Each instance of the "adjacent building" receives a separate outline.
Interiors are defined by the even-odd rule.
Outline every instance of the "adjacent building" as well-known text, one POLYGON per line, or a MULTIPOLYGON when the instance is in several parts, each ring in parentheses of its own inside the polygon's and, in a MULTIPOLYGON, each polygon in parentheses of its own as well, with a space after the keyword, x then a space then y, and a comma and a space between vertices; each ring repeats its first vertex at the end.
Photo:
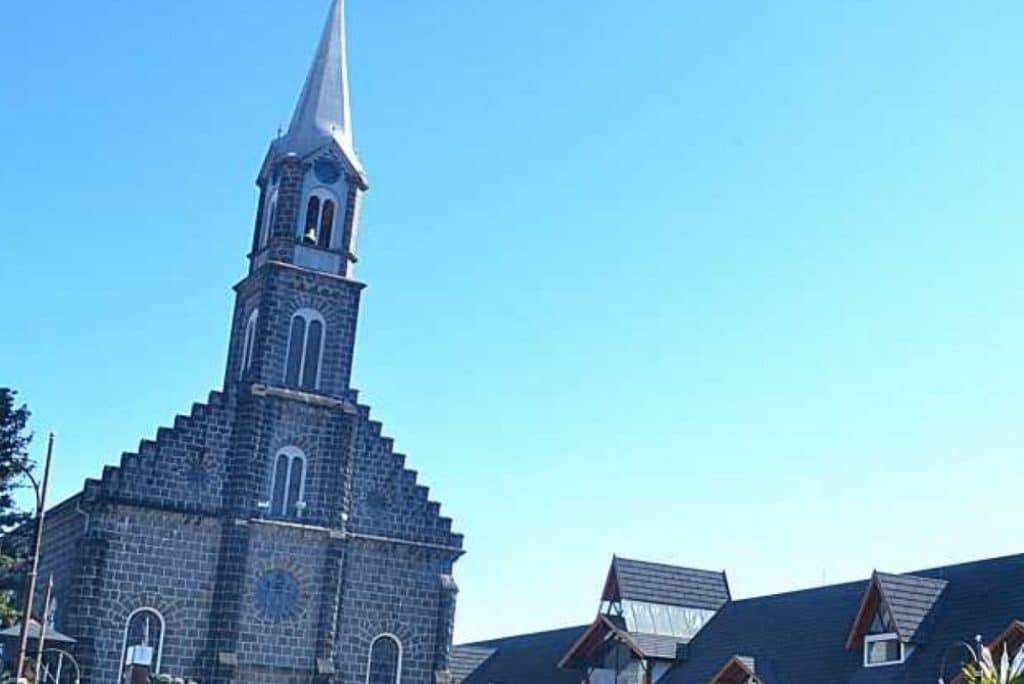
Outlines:
POLYGON ((245 276, 237 285, 223 385, 129 454, 48 514, 41 577, 55 577, 51 625, 74 640, 86 683, 111 684, 122 680, 128 661, 206 684, 344 682, 366 684, 429 684, 446 681, 456 595, 453 566, 463 551, 462 538, 365 406, 350 383, 362 285, 354 276, 360 205, 369 184, 352 142, 343 0, 334 1, 289 129, 271 144, 257 178, 259 201, 245 276))
POLYGON ((458 646, 451 657, 456 681, 464 684, 926 684, 958 682, 963 664, 971 659, 969 648, 977 649, 976 638, 1000 655, 1005 647, 1013 654, 1024 644, 1024 554, 901 574, 876 572, 866 580, 738 601, 731 597, 726 574, 616 558, 612 561, 595 620, 591 624, 458 646))

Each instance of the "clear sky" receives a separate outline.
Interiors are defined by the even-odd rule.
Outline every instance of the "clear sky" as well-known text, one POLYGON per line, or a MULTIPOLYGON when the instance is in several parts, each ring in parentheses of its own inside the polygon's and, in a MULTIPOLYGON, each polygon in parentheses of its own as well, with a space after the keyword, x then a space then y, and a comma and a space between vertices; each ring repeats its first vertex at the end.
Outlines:
MULTIPOLYGON (((993 555, 1020 551, 1024 320, 1024 78, 1021 2, 807 2, 349 0, 349 21, 355 136, 372 184, 363 223, 359 277, 366 282, 354 382, 466 538, 468 553, 456 568, 460 594, 457 640, 589 622, 612 553, 727 571, 735 594, 743 596, 993 555)), ((54 496, 65 497, 221 383, 234 283, 243 276, 256 202, 254 179, 269 140, 290 115, 317 40, 328 0, 105 0, 89 2, 10 3, 0 24, 0 93, 3 310, 0 328, 0 383, 15 386, 34 411, 33 428, 59 433, 54 496)))

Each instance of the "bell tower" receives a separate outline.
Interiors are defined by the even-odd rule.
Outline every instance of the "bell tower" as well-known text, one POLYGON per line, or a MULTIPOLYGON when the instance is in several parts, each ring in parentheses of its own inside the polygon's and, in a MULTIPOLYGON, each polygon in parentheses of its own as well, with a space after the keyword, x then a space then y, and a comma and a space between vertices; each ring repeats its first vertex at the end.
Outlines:
POLYGON ((307 78, 287 132, 272 143, 258 177, 260 200, 250 258, 252 271, 272 260, 348 277, 356 260, 355 251, 361 196, 368 188, 366 176, 355 152, 352 130, 343 0, 336 0, 332 6, 307 78))
POLYGON ((334 0, 288 130, 271 144, 257 178, 260 199, 253 234, 248 276, 235 287, 238 294, 226 378, 227 391, 236 383, 302 391, 347 398, 361 285, 353 279, 361 198, 369 185, 353 144, 343 0, 334 0))

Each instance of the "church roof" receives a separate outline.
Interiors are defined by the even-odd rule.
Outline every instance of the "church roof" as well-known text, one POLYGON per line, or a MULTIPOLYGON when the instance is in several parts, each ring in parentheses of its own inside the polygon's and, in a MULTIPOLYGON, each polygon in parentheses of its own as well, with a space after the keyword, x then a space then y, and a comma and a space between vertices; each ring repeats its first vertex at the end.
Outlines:
POLYGON ((340 149, 356 174, 363 176, 362 167, 356 155, 353 140, 345 26, 345 0, 333 0, 316 52, 286 135, 274 144, 279 154, 292 153, 305 156, 333 141, 340 149))

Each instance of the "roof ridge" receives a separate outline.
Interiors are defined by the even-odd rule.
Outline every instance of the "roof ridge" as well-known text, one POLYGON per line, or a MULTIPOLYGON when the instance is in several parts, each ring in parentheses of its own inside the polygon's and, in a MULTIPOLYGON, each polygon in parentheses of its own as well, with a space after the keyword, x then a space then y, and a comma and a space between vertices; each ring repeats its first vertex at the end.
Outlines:
POLYGON ((657 561, 652 561, 613 555, 613 562, 622 561, 652 566, 657 566, 672 569, 706 573, 725 576, 725 570, 712 570, 704 568, 700 568, 689 566, 678 565, 657 561))
POLYGON ((592 623, 586 623, 586 624, 563 627, 531 632, 513 634, 477 641, 458 644, 453 645, 453 648, 474 647, 487 647, 492 646, 499 642, 511 639, 516 639, 533 636, 541 636, 558 632, 562 632, 581 629, 586 629, 590 627, 592 623))

